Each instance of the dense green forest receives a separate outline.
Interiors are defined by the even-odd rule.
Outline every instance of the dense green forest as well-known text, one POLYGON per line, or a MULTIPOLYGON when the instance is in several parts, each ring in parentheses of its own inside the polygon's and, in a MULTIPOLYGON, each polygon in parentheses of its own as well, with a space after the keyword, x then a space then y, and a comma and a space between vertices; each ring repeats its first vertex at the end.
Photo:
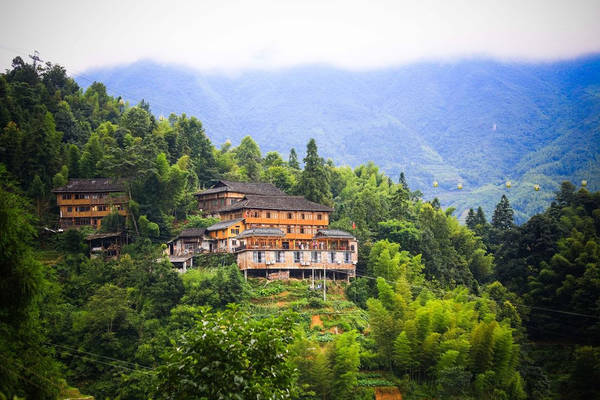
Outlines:
POLYGON ((80 391, 100 399, 371 399, 381 387, 398 388, 405 399, 591 399, 600 396, 600 195, 564 182, 550 207, 517 227, 509 197, 501 197, 489 221, 482 209, 469 211, 465 226, 458 222, 451 209, 441 209, 439 200, 424 201, 420 192, 411 190, 403 173, 396 182, 385 175, 373 162, 349 169, 319 156, 317 142, 309 140, 303 160, 293 148, 285 158, 277 152, 264 153, 249 135, 238 144, 212 145, 198 119, 181 114, 155 120, 146 101, 134 106, 107 94, 105 86, 96 82, 84 91, 57 65, 31 65, 16 57, 10 70, 0 76, 0 359, 0 398, 46 399, 73 397, 80 391), (281 189, 334 207, 331 226, 354 232, 360 243, 356 280, 328 284, 327 301, 305 281, 269 282, 263 279, 244 280, 231 256, 216 255, 198 260, 199 267, 179 275, 162 255, 164 242, 186 227, 205 227, 213 222, 198 213, 193 193, 219 179, 271 182, 281 189), (73 178, 111 177, 124 179, 131 196, 127 221, 109 214, 101 229, 127 229, 135 239, 116 260, 89 259, 84 229, 53 233, 59 213, 51 190, 73 178))

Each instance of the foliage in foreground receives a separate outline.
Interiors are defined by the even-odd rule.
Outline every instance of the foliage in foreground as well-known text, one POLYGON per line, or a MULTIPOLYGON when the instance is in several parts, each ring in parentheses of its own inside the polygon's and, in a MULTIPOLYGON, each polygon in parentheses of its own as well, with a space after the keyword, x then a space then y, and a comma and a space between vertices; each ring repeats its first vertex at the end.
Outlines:
POLYGON ((210 308, 198 308, 198 321, 195 326, 184 334, 164 360, 165 365, 158 368, 157 387, 154 396, 159 399, 275 399, 287 399, 294 398, 298 391, 294 369, 287 361, 287 346, 292 340, 293 316, 288 314, 277 317, 255 320, 235 306, 222 311, 211 312, 210 308))

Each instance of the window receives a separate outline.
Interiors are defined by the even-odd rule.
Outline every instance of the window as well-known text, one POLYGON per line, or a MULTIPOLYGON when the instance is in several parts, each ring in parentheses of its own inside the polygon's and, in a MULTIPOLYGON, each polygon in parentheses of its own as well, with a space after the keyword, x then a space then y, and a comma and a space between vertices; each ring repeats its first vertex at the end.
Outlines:
POLYGON ((304 234, 304 227, 300 227, 300 233, 303 234, 304 234))
POLYGON ((301 215, 301 219, 305 220, 303 219, 305 219, 305 215, 303 212, 301 215))
POLYGON ((321 253, 318 251, 312 251, 311 254, 311 262, 316 263, 322 262, 321 261, 321 253))
POLYGON ((300 251, 294 251, 294 261, 295 263, 299 263, 302 262, 302 252, 300 251))
POLYGON ((63 194, 62 197, 63 200, 70 199, 71 199, 71 194, 63 194))
POLYGON ((258 218, 260 217, 260 213, 258 211, 254 211, 253 210, 252 215, 254 218, 258 218))
POLYGON ((256 263, 264 263, 265 261, 265 255, 264 251, 254 251, 253 254, 253 261, 256 263))
POLYGON ((344 254, 344 262, 346 263, 350 263, 351 261, 350 252, 346 251, 344 254))
POLYGON ((329 262, 331 263, 335 263, 336 259, 336 253, 334 252, 330 252, 329 255, 329 262))
POLYGON ((270 212, 266 212, 266 218, 271 218, 271 213, 270 212))
POLYGON ((284 252, 282 251, 276 251, 275 254, 275 262, 278 263, 283 263, 284 261, 284 252))
POLYGON ((351 244, 350 249, 353 253, 355 250, 355 249, 354 245, 352 245, 351 244))
POLYGON ((322 220, 322 214, 317 214, 317 220, 322 220))
POLYGON ((288 213, 287 216, 288 219, 293 219, 293 214, 292 213, 288 213))
POLYGON ((72 212, 72 207, 67 207, 67 212, 70 212, 68 213, 72 212))
POLYGON ((291 226, 287 226, 287 233, 292 233, 292 227, 291 226))
POLYGON ((232 228, 231 230, 231 234, 239 234, 239 228, 232 228))
POLYGON ((234 238, 231 242, 232 245, 235 246, 237 245, 237 242, 234 238))

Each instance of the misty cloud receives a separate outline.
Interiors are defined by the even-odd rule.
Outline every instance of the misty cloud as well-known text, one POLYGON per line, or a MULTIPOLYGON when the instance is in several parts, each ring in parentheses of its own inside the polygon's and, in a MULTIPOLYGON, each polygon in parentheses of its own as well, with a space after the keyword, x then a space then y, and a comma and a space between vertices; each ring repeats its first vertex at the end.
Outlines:
POLYGON ((569 58, 600 51, 600 2, 592 0, 578 1, 535 0, 531 1, 286 1, 172 1, 64 1, 42 2, 28 0, 3 4, 1 8, 0 41, 0 67, 7 68, 16 50, 24 54, 38 49, 45 59, 65 65, 72 73, 92 67, 132 62, 144 58, 185 65, 204 70, 233 71, 250 68, 274 68, 313 63, 322 63, 349 69, 368 69, 402 64, 419 60, 444 59, 481 56, 504 60, 547 61, 569 58))

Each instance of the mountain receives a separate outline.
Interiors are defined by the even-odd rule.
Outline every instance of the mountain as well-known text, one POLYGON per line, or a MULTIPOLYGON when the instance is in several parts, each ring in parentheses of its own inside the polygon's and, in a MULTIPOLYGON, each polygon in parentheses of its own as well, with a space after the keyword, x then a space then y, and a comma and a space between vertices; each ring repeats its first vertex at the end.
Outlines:
POLYGON ((320 65, 313 65, 270 71, 246 71, 233 75, 203 72, 178 66, 142 61, 127 65, 89 70, 75 78, 84 87, 94 80, 103 82, 113 95, 121 95, 131 102, 148 101, 154 114, 167 116, 171 112, 194 115, 202 121, 210 138, 217 144, 229 139, 236 143, 249 133, 264 151, 277 150, 286 156, 292 146, 302 153, 309 138, 315 137, 322 156, 334 158, 334 162, 353 166, 372 160, 395 178, 404 170, 411 188, 421 190, 426 198, 439 197, 444 206, 456 206, 461 216, 468 207, 483 206, 489 217, 501 194, 507 192, 519 222, 547 206, 560 182, 566 179, 576 182, 587 179, 592 190, 600 190, 600 55, 568 61, 539 64, 505 63, 488 60, 465 60, 453 62, 427 62, 371 71, 348 71, 320 65), (513 183, 511 190, 504 187, 506 179, 513 183), (542 186, 538 193, 533 190, 534 183, 542 186), (457 190, 457 183, 463 183, 464 190, 457 190), (439 188, 431 187, 434 180, 439 182, 439 188))

